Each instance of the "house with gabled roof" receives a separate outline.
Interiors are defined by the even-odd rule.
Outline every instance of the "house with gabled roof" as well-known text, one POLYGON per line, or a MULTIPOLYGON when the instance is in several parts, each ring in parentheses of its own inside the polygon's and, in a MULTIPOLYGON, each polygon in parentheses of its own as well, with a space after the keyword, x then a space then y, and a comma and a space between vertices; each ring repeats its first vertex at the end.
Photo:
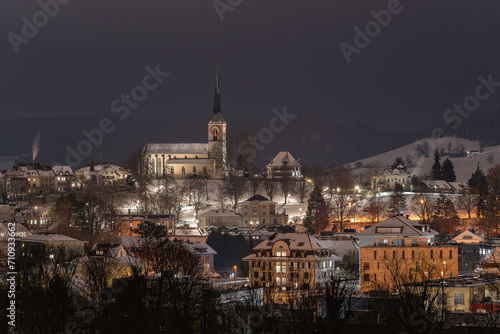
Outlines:
POLYGON ((475 243, 482 243, 484 242, 484 238, 478 235, 469 229, 464 231, 451 240, 457 243, 468 243, 466 244, 475 243))
POLYGON ((357 233, 360 247, 383 245, 389 246, 408 245, 434 245, 435 236, 439 234, 437 231, 431 229, 429 224, 423 224, 419 222, 410 220, 402 216, 395 216, 388 219, 357 233))
POLYGON ((266 167, 266 176, 271 179, 275 178, 280 179, 284 177, 297 178, 301 178, 302 176, 301 172, 302 166, 300 162, 300 159, 298 160, 293 157, 290 152, 286 151, 280 151, 275 157, 271 159, 270 163, 266 167))

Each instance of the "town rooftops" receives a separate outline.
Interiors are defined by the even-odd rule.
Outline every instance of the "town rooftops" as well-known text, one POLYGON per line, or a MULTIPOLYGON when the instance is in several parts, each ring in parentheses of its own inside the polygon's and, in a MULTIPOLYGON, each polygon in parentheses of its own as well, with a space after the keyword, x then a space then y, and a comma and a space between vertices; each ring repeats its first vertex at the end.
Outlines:
POLYGON ((370 227, 363 231, 357 233, 357 237, 362 237, 379 236, 383 235, 388 236, 411 236, 428 237, 439 234, 434 230, 430 229, 429 225, 422 224, 418 222, 412 221, 402 216, 395 216, 384 221, 370 227))

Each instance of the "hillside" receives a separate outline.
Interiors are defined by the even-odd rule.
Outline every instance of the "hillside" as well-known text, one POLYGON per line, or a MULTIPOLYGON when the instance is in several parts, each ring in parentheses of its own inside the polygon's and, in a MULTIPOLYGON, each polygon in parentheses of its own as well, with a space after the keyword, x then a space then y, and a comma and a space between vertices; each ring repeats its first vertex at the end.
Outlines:
POLYGON ((453 137, 444 137, 437 140, 426 138, 384 153, 350 163, 349 165, 358 172, 363 171, 368 165, 373 164, 383 167, 387 167, 391 165, 398 156, 403 157, 410 172, 418 176, 422 176, 429 173, 434 162, 433 152, 437 148, 441 155, 441 162, 448 158, 452 161, 458 181, 466 182, 476 168, 479 162, 481 168, 486 172, 491 167, 500 162, 500 146, 492 146, 483 148, 482 152, 476 152, 480 150, 480 143, 477 141, 453 137))

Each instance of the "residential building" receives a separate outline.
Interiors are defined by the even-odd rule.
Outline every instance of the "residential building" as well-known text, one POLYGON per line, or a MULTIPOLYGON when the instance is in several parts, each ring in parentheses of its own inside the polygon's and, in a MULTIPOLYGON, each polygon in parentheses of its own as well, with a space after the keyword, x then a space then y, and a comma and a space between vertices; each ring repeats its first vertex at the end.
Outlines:
POLYGON ((321 241, 309 234, 303 233, 277 233, 253 248, 251 255, 247 256, 242 260, 249 263, 249 269, 250 287, 255 288, 262 287, 266 289, 265 298, 267 302, 276 303, 289 303, 287 292, 293 289, 310 289, 323 287, 335 270, 335 263, 341 260, 338 256, 334 255, 332 250, 321 241))
POLYGON ((476 268, 476 272, 483 274, 498 275, 500 275, 500 247, 497 246, 488 254, 482 259, 478 268, 476 268))
POLYGON ((288 216, 284 210, 282 214, 276 213, 276 202, 273 202, 261 195, 255 195, 240 204, 240 208, 242 220, 245 226, 249 226, 253 227, 275 225, 282 225, 288 223, 288 216))
POLYGON ((384 170, 378 175, 372 177, 372 190, 392 190, 395 188, 396 184, 400 184, 405 189, 411 190, 411 175, 404 166, 399 165, 394 169, 388 169, 384 170))
POLYGON ((439 232, 431 229, 429 224, 423 224, 419 222, 410 220, 402 216, 395 216, 386 220, 367 228, 363 231, 357 233, 360 247, 371 246, 412 246, 434 245, 435 239, 439 232))
MULTIPOLYGON (((473 313, 495 313, 500 312, 500 277, 491 278, 475 274, 427 281, 425 283, 429 292, 437 297, 434 301, 434 308, 444 307, 448 312, 473 313)), ((419 286, 419 283, 415 283, 414 286, 419 286)))
POLYGON ((149 214, 129 214, 125 215, 119 215, 115 216, 113 223, 118 229, 120 236, 138 236, 133 230, 137 229, 139 225, 146 221, 152 222, 158 225, 165 226, 169 234, 174 234, 175 228, 175 217, 171 215, 149 214))
POLYGON ((36 233, 16 240, 16 247, 18 250, 18 256, 29 256, 40 253, 42 247, 49 254, 49 258, 52 259, 56 258, 61 251, 64 250, 64 256, 68 259, 80 256, 84 254, 84 246, 87 241, 78 240, 65 235, 46 233, 36 233))
POLYGON ((384 290, 394 291, 398 282, 414 282, 441 277, 452 277, 458 275, 458 246, 435 246, 434 241, 435 237, 438 233, 430 228, 428 224, 422 224, 400 216, 395 216, 377 224, 358 233, 360 252, 360 277, 361 291, 384 290))
POLYGON ((188 242, 184 242, 183 245, 188 248, 196 252, 200 259, 200 263, 206 274, 210 273, 214 271, 214 256, 217 255, 217 252, 205 242, 193 242, 195 243, 188 242))
POLYGON ((283 177, 287 177, 295 179, 303 177, 301 172, 302 166, 300 160, 296 160, 289 151, 280 151, 275 157, 271 159, 270 163, 266 167, 266 174, 267 178, 276 179, 282 179, 283 177))
POLYGON ((33 208, 24 208, 16 209, 14 216, 14 219, 16 223, 25 225, 29 230, 33 232, 46 231, 49 224, 51 222, 50 211, 47 207, 35 207, 33 208))
POLYGON ((75 173, 78 183, 93 182, 104 185, 125 185, 128 179, 132 176, 131 172, 127 170, 121 166, 117 164, 108 162, 106 163, 92 163, 75 171, 75 173))
POLYGON ((483 243, 485 239, 477 234, 476 234, 474 230, 469 229, 464 231, 452 239, 453 242, 464 244, 468 244, 472 243, 476 244, 483 243))
POLYGON ((242 219, 241 215, 229 210, 209 210, 198 215, 198 228, 219 227, 237 227, 242 226, 242 219))

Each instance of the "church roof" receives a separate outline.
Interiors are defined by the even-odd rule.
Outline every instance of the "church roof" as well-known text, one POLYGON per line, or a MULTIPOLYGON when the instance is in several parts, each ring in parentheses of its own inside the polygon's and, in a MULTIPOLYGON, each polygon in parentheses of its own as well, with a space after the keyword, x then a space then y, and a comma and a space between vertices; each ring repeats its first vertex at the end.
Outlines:
POLYGON ((219 77, 218 68, 216 74, 215 89, 214 104, 213 108, 213 112, 211 117, 210 122, 225 122, 225 121, 222 114, 221 103, 220 91, 219 82, 219 77))
POLYGON ((208 143, 154 143, 146 145, 144 153, 147 154, 172 154, 170 155, 179 154, 208 154, 208 143))

